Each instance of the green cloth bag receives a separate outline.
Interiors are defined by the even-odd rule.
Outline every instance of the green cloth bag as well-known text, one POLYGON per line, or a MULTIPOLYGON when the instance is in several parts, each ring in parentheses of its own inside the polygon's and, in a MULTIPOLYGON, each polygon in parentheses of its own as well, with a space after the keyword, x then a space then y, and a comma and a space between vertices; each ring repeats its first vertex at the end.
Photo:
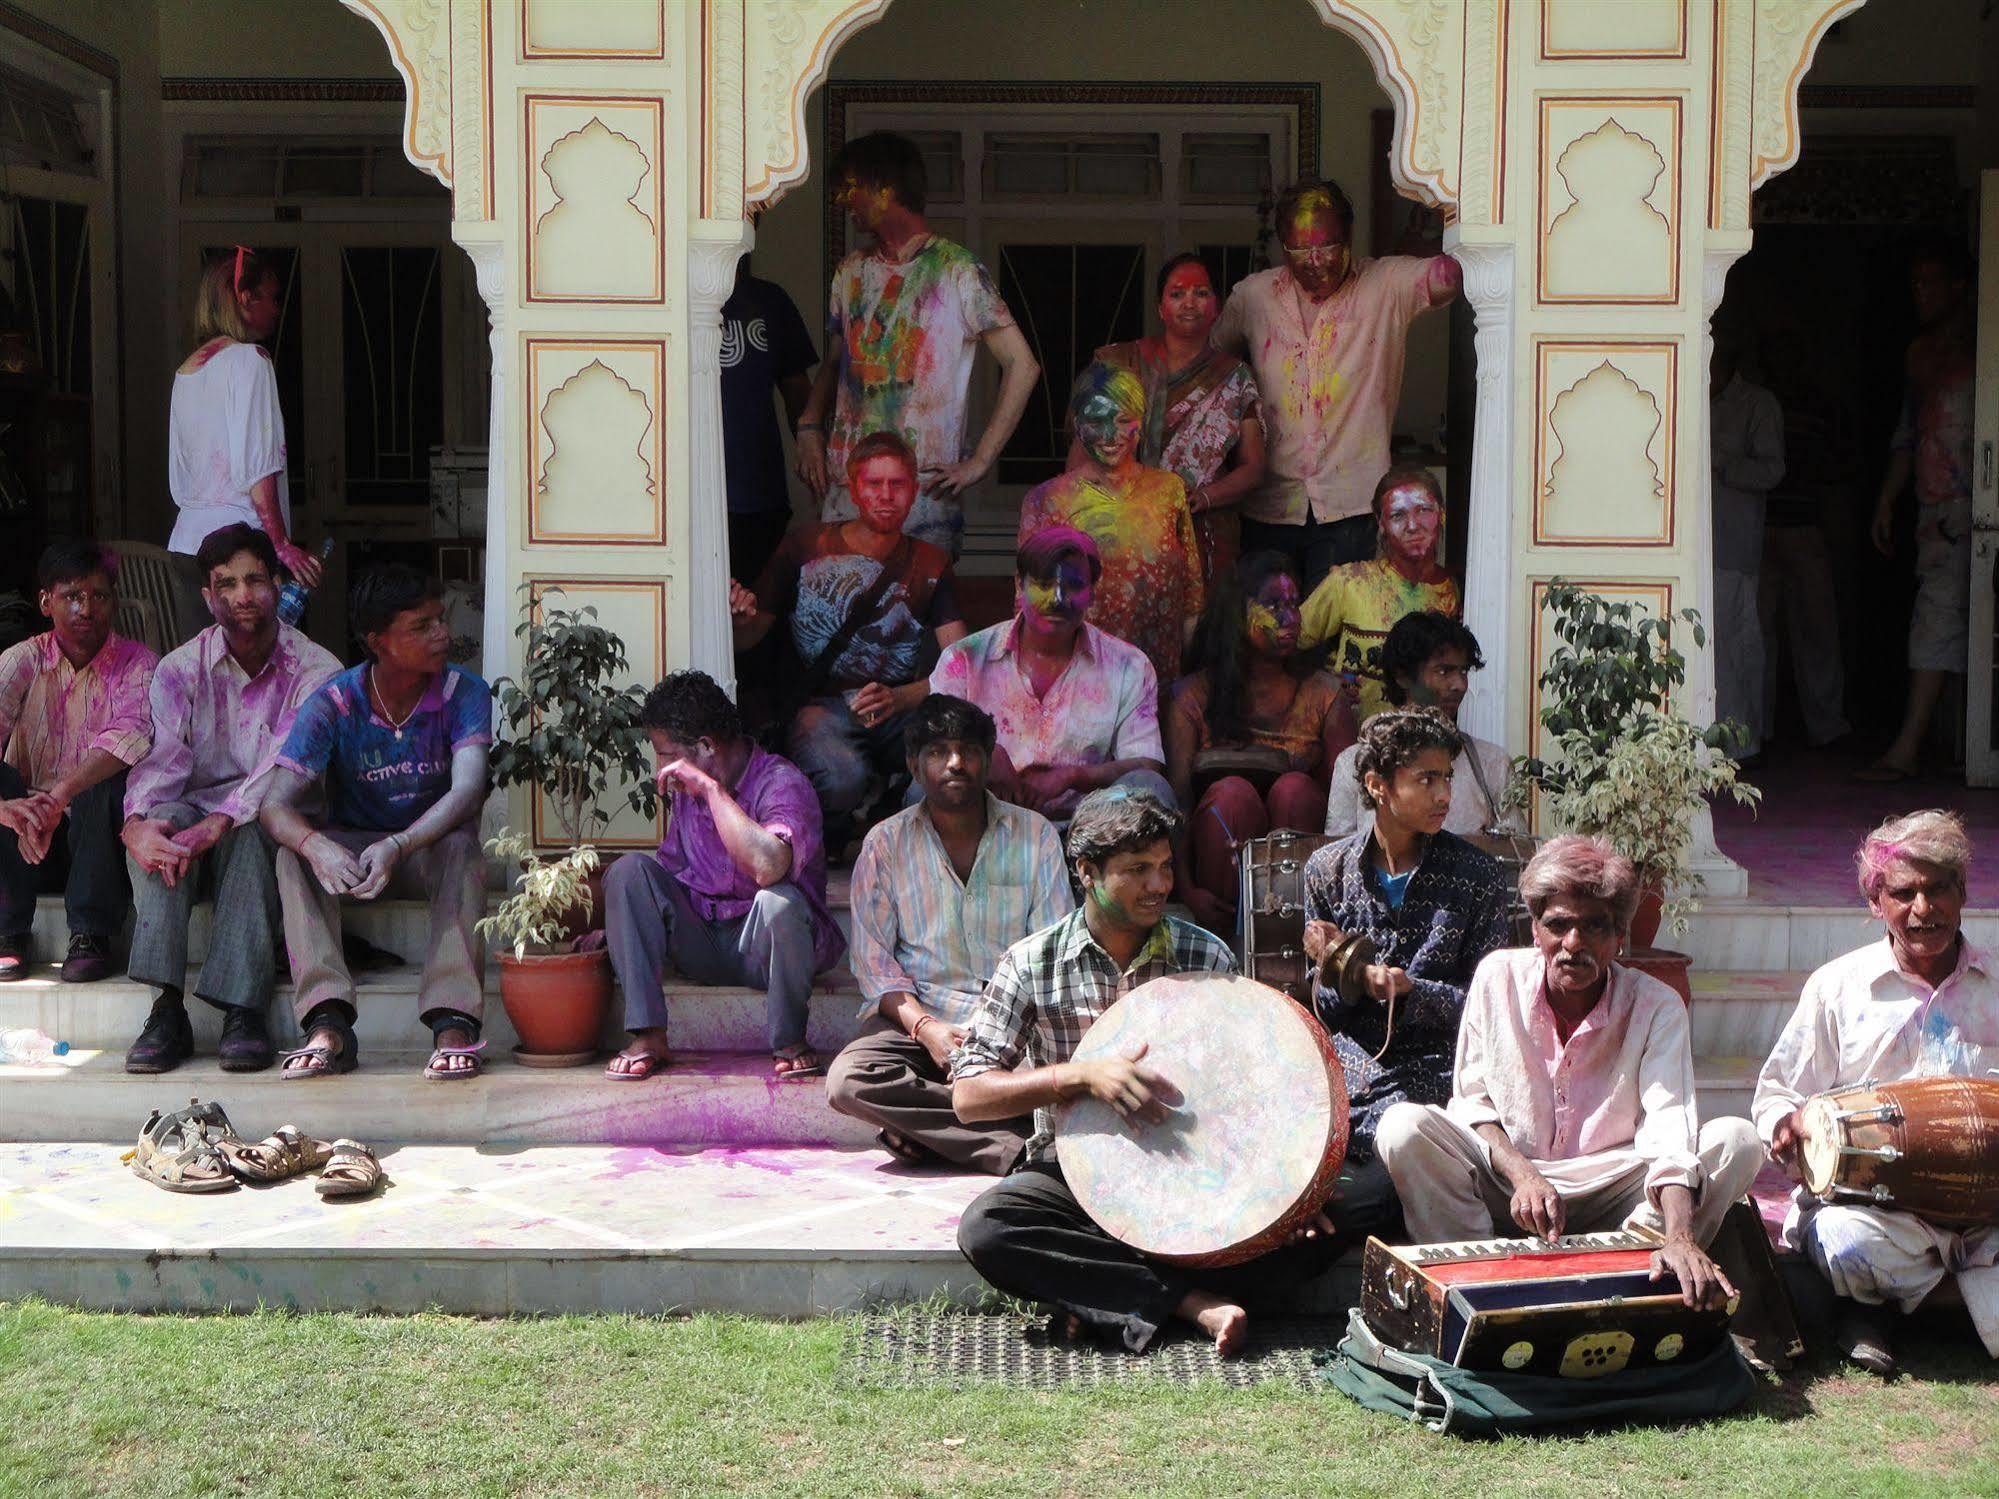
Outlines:
POLYGON ((1699 1420, 1723 1414, 1745 1403, 1753 1392, 1756 1379, 1729 1340, 1702 1358, 1687 1364, 1630 1369, 1593 1379, 1470 1370, 1385 1345, 1371 1333, 1357 1308, 1350 1311, 1348 1335, 1329 1353, 1320 1355, 1320 1376, 1368 1409, 1403 1417, 1437 1432, 1463 1436, 1487 1436, 1557 1427, 1699 1420))

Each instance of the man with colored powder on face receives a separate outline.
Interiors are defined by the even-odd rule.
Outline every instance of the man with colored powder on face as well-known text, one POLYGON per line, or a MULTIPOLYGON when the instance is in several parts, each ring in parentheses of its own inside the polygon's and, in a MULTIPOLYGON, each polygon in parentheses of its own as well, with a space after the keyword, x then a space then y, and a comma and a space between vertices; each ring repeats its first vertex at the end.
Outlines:
POLYGON ((49 545, 36 564, 39 606, 52 628, 0 653, 0 738, 6 742, 0 765, 0 982, 26 978, 37 892, 62 888, 71 941, 60 974, 65 982, 94 982, 112 973, 111 946, 129 906, 129 889, 119 836, 128 769, 147 755, 153 734, 147 695, 158 658, 146 646, 116 634, 116 558, 91 541, 64 541, 49 545))
POLYGON ((922 800, 870 830, 853 872, 851 967, 863 993, 861 1034, 841 1051, 829 1070, 827 1088, 832 1108, 878 1127, 881 1146, 911 1165, 940 1160, 1003 1177, 1015 1168, 1027 1134, 1017 1120, 967 1126, 953 1112, 948 1066, 988 978, 1011 945, 1059 920, 1075 909, 1059 837, 1046 818, 993 797, 986 784, 996 731, 991 717, 964 699, 933 693, 909 716, 905 733, 909 770, 922 800))
POLYGON ((1017 537, 1022 543, 1049 526, 1071 526, 1093 537, 1104 563, 1088 618, 1100 629, 1138 647, 1148 657, 1159 680, 1170 683, 1178 677, 1186 639, 1203 606, 1203 587, 1186 491, 1177 474, 1141 465, 1136 452, 1145 414, 1145 390, 1137 375, 1122 367, 1093 363, 1077 377, 1070 405, 1073 427, 1087 454, 1085 462, 1032 489, 1023 499, 1017 537))
POLYGON ((1243 1264, 1219 1270, 1188 1270, 1148 1257, 1117 1240, 1091 1219, 1066 1182, 1053 1132, 1057 1107, 1087 1094, 1113 1109, 1129 1128, 1142 1132, 1165 1121, 1174 1088, 1137 1047, 1128 1055, 1072 1061, 1091 1025, 1122 996, 1149 980, 1177 973, 1235 973, 1235 957, 1219 937, 1165 913, 1174 882, 1173 842, 1179 818, 1156 798, 1142 792, 1106 790, 1083 799, 1070 826, 1068 853, 1085 898, 1082 909, 1008 949, 972 1015, 964 1041, 951 1057, 953 1101, 959 1118, 971 1125, 1034 1115, 1024 1165, 973 1203, 960 1219, 959 1248, 981 1275, 1004 1293, 1052 1305, 1064 1316, 1068 1333, 1117 1337, 1130 1352, 1144 1352, 1161 1329, 1175 1319, 1194 1325, 1227 1357, 1243 1351, 1249 1333, 1248 1301, 1280 1294, 1327 1267, 1336 1252, 1325 1213, 1314 1214, 1286 1245, 1243 1264))
POLYGON ((945 650, 930 678, 931 690, 966 698, 992 716, 998 728, 990 781, 994 794, 1064 823, 1087 792, 1117 784, 1146 790, 1173 806, 1159 725, 1157 675, 1143 651, 1085 621, 1103 570, 1096 543, 1081 531, 1059 525, 1039 532, 1022 544, 1018 556, 1019 605, 1014 618, 969 636, 945 650))
POLYGON ((1268 434, 1268 471, 1261 489, 1242 503, 1242 549, 1278 549, 1292 556, 1309 591, 1335 565, 1372 556, 1375 530, 1368 513, 1372 486, 1390 461, 1389 431, 1400 397, 1408 326, 1415 317, 1456 297, 1463 272, 1450 256, 1355 258, 1351 249, 1354 212, 1344 192, 1331 181, 1305 181, 1288 190, 1276 205, 1276 229, 1285 264, 1247 277, 1233 290, 1212 333, 1215 346, 1247 359, 1255 372, 1268 434))
MULTIPOLYGON (((1758 1078, 1750 1114, 1772 1157, 1796 1179, 1815 1142, 1806 1130, 1803 1106, 1810 1097, 1859 1084, 1941 1076, 1987 1079, 1999 1065, 1999 966, 1962 931, 1972 847, 1958 816, 1931 809, 1886 821, 1864 840, 1857 858, 1861 893, 1887 935, 1815 970, 1758 1078)), ((1802 1250, 1840 1298, 1835 1338, 1845 1356, 1885 1378, 1896 1370, 1887 1304, 1911 1313, 1947 1278, 1953 1278, 1986 1351, 1999 1359, 1999 1226, 1937 1223, 1891 1206, 1851 1201, 1821 1202, 1800 1183, 1784 1226, 1785 1243, 1802 1250)))
POLYGON ((829 522, 851 518, 856 510, 845 480, 850 450, 866 433, 889 431, 900 434, 919 458, 919 492, 905 529, 956 558, 963 538, 962 493, 988 475, 1022 416, 1040 369, 986 269, 967 249, 930 231, 923 216, 927 183, 921 152, 912 140, 877 131, 846 143, 830 167, 834 212, 846 212, 867 243, 847 255, 834 274, 829 300, 828 350, 797 428, 797 466, 829 522), (976 349, 984 346, 1000 367, 1001 379, 992 417, 969 455, 964 450, 967 392, 976 349))
POLYGON ((1455 618, 1462 608, 1458 586, 1435 557, 1442 521, 1442 501, 1432 474, 1419 465, 1393 467, 1380 477, 1373 495, 1373 512, 1379 529, 1381 555, 1369 560, 1342 564, 1332 570, 1311 594, 1304 605, 1301 649, 1331 646, 1328 666, 1349 681, 1362 721, 1388 705, 1378 652, 1393 624, 1412 612, 1435 611, 1455 618))
POLYGON ((203 873, 213 886, 214 922, 196 996, 224 1013, 218 1056, 224 1071, 262 1070, 274 1059, 265 1014, 275 980, 281 912, 275 869, 275 846, 258 819, 278 758, 301 704, 342 670, 338 659, 277 616, 278 564, 273 542, 261 529, 237 522, 209 534, 196 553, 213 624, 161 660, 151 685, 153 748, 128 777, 123 838, 135 894, 136 921, 128 968, 131 979, 158 987, 158 997, 126 1060, 127 1072, 156 1073, 173 1069, 192 1054, 193 1034, 184 1001, 189 923, 203 873))

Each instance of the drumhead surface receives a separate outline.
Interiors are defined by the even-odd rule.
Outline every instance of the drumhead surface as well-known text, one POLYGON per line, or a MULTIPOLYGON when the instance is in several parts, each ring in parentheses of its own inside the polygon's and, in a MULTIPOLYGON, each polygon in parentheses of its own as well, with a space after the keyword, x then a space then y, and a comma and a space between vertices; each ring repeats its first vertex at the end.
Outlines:
POLYGON ((1246 978, 1181 973, 1138 986, 1096 1020, 1075 1053, 1077 1061, 1123 1053, 1143 1041, 1147 1049, 1139 1064, 1153 1068, 1182 1095, 1163 1124, 1126 1127, 1108 1106, 1086 1096, 1067 1105, 1057 1115, 1058 1154, 1069 1186, 1095 1221, 1116 1238, 1159 1257, 1214 1259, 1324 1202, 1345 1152, 1348 1108, 1342 1073, 1318 1022, 1281 993, 1246 978))
POLYGON ((1801 1151, 1801 1172, 1804 1184, 1813 1195, 1824 1196, 1835 1186, 1844 1131, 1837 1121, 1839 1106, 1834 1097, 1822 1095, 1808 1100, 1800 1110, 1806 1138, 1801 1151))

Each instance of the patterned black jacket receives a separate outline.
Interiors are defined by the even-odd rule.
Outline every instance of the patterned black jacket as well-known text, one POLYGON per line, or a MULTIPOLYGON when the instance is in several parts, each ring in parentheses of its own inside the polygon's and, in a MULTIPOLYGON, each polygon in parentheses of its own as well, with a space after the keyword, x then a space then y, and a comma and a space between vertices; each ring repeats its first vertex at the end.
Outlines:
POLYGON ((1392 1041, 1379 1063, 1372 1059, 1387 1036, 1387 1010, 1370 1001, 1348 1006, 1329 988, 1315 985, 1315 1007, 1331 1033, 1344 1070, 1351 1109, 1349 1159, 1359 1164, 1373 1159, 1375 1127, 1388 1106, 1403 1100, 1443 1105, 1450 1098, 1458 1025, 1473 972, 1487 954, 1506 945, 1508 894, 1498 862, 1460 838, 1445 831, 1428 840, 1399 910, 1391 910, 1369 875, 1372 829, 1320 848, 1304 870, 1307 919, 1330 921, 1347 934, 1364 933, 1378 946, 1381 964, 1406 969, 1414 986, 1395 1006, 1392 1041))

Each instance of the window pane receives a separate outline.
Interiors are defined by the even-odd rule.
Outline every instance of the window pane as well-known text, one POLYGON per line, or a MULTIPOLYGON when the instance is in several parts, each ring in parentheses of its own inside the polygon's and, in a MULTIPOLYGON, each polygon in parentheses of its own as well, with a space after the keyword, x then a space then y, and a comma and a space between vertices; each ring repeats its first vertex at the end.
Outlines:
POLYGON ((205 197, 270 197, 275 193, 279 156, 276 146, 216 143, 194 146, 196 158, 193 193, 205 197))
POLYGON ((362 196, 365 190, 367 147, 358 146, 291 146, 285 150, 281 196, 362 196))
POLYGON ((964 188, 962 177, 962 139, 958 132, 911 132, 909 137, 917 146, 922 155, 926 170, 928 202, 963 202, 964 188))
POLYGON ((443 341, 439 251, 429 247, 349 248, 342 252, 342 368, 345 412, 346 498, 353 505, 428 505, 430 449, 442 441, 443 341))

